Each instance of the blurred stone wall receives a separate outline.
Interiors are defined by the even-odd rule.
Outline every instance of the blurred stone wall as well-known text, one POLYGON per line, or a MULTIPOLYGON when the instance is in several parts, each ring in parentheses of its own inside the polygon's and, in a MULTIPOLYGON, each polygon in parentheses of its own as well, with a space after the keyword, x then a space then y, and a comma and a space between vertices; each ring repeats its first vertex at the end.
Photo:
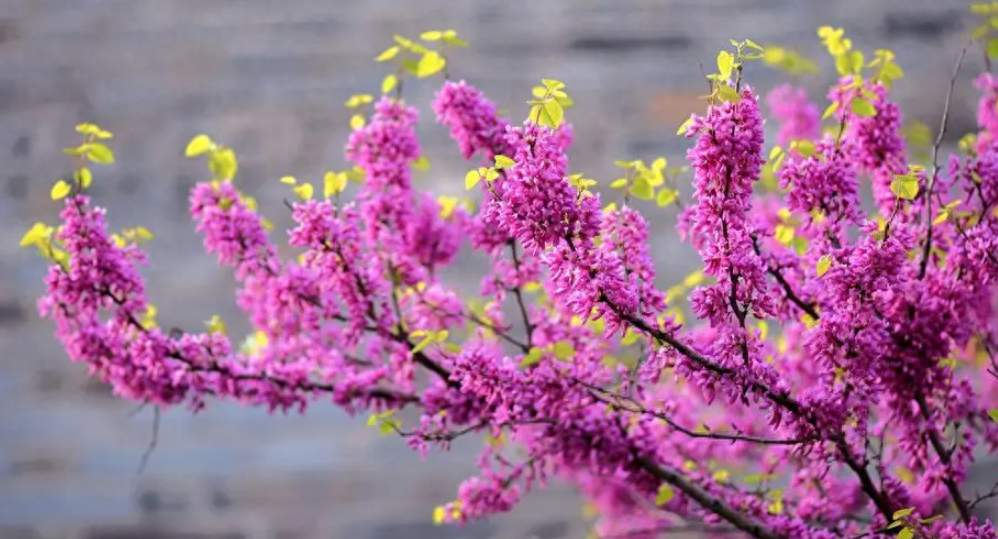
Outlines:
MULTIPOLYGON (((68 361, 34 311, 44 265, 15 243, 34 220, 55 221, 56 206, 47 199, 51 183, 71 167, 59 150, 75 141, 72 125, 87 119, 115 131, 116 165, 97 168, 94 192, 115 227, 145 224, 157 235, 152 244, 151 291, 165 324, 191 326, 215 313, 236 320, 228 275, 203 254, 186 214, 186 191, 205 174, 201 164, 181 158, 182 148, 193 133, 204 132, 235 147, 240 156, 239 184, 259 197, 267 214, 279 224, 287 221, 279 175, 318 179, 324 170, 342 167, 348 114, 341 103, 350 93, 374 91, 385 71, 371 60, 397 33, 413 36, 426 29, 455 28, 473 45, 453 56, 451 74, 477 84, 514 116, 523 116, 530 87, 543 76, 564 80, 578 105, 567 116, 577 129, 572 168, 608 180, 614 158, 681 157, 687 143, 674 134, 678 124, 701 105, 700 70, 731 37, 796 47, 827 64, 814 33, 824 23, 844 26, 859 48, 894 48, 908 74, 895 91, 908 115, 936 125, 950 71, 969 29, 965 2, 952 0, 547 0, 497 2, 480 0, 0 0, 0 461, 0 538, 222 538, 581 537, 587 529, 576 499, 564 488, 537 495, 511 515, 464 530, 429 526, 431 507, 453 498, 455 483, 473 471, 474 443, 422 462, 396 438, 381 438, 330 406, 316 405, 306 417, 277 417, 231 405, 214 404, 195 418, 180 408, 163 414, 156 448, 143 472, 137 470, 152 433, 152 412, 115 399, 68 361)), ((466 165, 425 111, 420 133, 434 168, 416 181, 442 195, 462 193, 466 165)), ((696 265, 671 231, 672 212, 654 212, 654 242, 666 282, 696 265)), ((954 98, 952 133, 968 130, 973 121, 973 93, 967 81, 981 63, 972 53, 954 98)), ((425 106, 436 82, 406 85, 407 100, 425 106)), ((762 67, 750 67, 747 80, 765 90, 778 76, 762 67)), ((829 79, 815 77, 801 80, 819 100, 829 79)), ((471 262, 454 272, 471 289, 477 280, 471 262)))

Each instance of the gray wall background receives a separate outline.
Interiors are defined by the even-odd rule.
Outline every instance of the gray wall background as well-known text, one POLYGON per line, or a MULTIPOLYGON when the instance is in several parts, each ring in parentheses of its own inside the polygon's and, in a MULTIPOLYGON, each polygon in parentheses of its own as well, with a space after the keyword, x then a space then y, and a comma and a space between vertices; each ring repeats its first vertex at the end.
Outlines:
MULTIPOLYGON (((908 74, 895 91, 907 115, 936 125, 949 75, 970 26, 965 2, 956 0, 545 0, 497 2, 478 0, 0 0, 0 538, 211 538, 582 537, 588 528, 577 499, 564 487, 531 497, 515 514, 463 530, 429 525, 433 505, 452 499, 457 482, 473 471, 474 442, 422 462, 397 438, 383 438, 330 406, 316 405, 306 417, 276 417, 230 404, 214 404, 197 417, 179 408, 163 415, 157 447, 143 473, 136 472, 152 432, 152 412, 115 399, 68 361, 34 311, 44 265, 16 243, 34 220, 55 221, 56 207, 47 197, 52 182, 72 166, 59 150, 75 141, 72 126, 90 120, 114 131, 118 163, 97 169, 94 192, 116 227, 144 224, 155 233, 148 278, 163 323, 191 326, 217 312, 238 328, 227 276, 202 251, 186 215, 186 191, 204 175, 202 164, 181 158, 186 140, 201 131, 235 147, 242 161, 237 183, 259 196, 265 212, 280 225, 288 220, 279 199, 287 192, 275 179, 287 173, 316 181, 325 169, 342 167, 349 113, 341 104, 351 93, 375 91, 385 71, 371 60, 398 33, 414 37, 426 29, 454 28, 473 45, 453 56, 451 73, 481 86, 503 108, 522 118, 530 88, 542 77, 564 79, 578 106, 567 113, 576 128, 573 168, 603 180, 613 179, 612 159, 665 155, 678 162, 687 146, 674 130, 691 111, 701 108, 700 62, 708 66, 731 37, 796 47, 830 67, 814 33, 819 24, 843 26, 860 49, 894 48, 908 74)), ((425 110, 420 133, 434 168, 416 181, 439 194, 461 194, 466 165, 425 110)), ((671 231, 672 213, 649 208, 656 226, 653 240, 666 283, 696 265, 671 231)), ((982 68, 979 55, 970 54, 953 103, 953 136, 973 128, 974 95, 968 79, 982 68)), ((437 82, 406 85, 407 100, 425 107, 437 82)), ((764 90, 778 81, 776 73, 753 65, 747 79, 764 90)), ((814 77, 801 80, 821 104, 828 78, 814 77)), ((477 274, 457 272, 457 277, 474 286, 477 274)))

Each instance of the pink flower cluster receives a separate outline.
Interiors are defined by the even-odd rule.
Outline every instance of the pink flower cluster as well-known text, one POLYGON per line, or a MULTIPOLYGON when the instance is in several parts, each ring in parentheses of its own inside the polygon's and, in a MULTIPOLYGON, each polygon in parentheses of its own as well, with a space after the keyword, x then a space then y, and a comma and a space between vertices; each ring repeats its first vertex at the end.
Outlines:
POLYGON ((296 256, 282 259, 255 204, 230 181, 202 182, 191 191, 190 210, 207 252, 236 274, 237 300, 256 332, 240 347, 218 326, 199 333, 156 325, 140 272, 146 258, 140 246, 112 238, 101 209, 82 193, 67 197, 55 243, 68 255, 50 266, 39 307, 73 360, 84 362, 121 397, 167 406, 184 403, 197 410, 223 398, 276 410, 303 409, 325 399, 352 412, 372 413, 372 422, 424 453, 466 435, 487 437, 478 461, 480 473, 460 484, 454 500, 441 500, 437 520, 463 522, 511 510, 531 492, 557 480, 572 482, 600 514, 595 529, 600 536, 657 537, 662 533, 689 529, 767 539, 888 537, 901 527, 922 538, 996 538, 995 525, 974 513, 998 494, 977 494, 966 485, 972 463, 998 450, 998 424, 988 416, 998 405, 998 152, 993 79, 985 76, 976 151, 951 157, 944 170, 926 170, 915 200, 901 200, 889 189, 892 176, 908 169, 898 108, 883 85, 842 80, 828 95, 839 105, 830 134, 819 135, 817 110, 800 90, 780 86, 767 100, 781 124, 777 142, 810 141, 785 153, 776 195, 757 195, 767 151, 757 95, 743 84, 736 99, 712 102, 688 124, 692 186, 678 226, 702 260, 702 273, 665 292, 650 250, 662 230, 653 230, 634 201, 588 191, 569 178, 570 127, 510 123, 473 85, 445 81, 432 104, 438 122, 449 130, 463 157, 491 164, 499 154, 514 161, 482 184, 477 211, 448 206, 413 187, 411 167, 420 157, 416 108, 383 97, 366 124, 353 130, 344 153, 366 176, 355 197, 295 201, 287 243, 296 256), (463 298, 447 270, 462 252, 488 261, 477 298, 463 298), (859 116, 849 104, 858 98, 869 99, 875 114, 859 116), (868 215, 859 200, 868 187, 879 205, 868 215), (403 422, 394 413, 414 408, 419 419, 403 422))

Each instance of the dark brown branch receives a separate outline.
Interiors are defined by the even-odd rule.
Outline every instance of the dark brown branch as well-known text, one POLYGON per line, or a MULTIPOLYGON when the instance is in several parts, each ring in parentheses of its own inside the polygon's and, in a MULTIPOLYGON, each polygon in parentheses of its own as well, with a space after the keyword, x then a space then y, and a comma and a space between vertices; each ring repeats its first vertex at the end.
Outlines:
MULTIPOLYGON (((946 449, 945 445, 938 432, 929 424, 932 418, 930 410, 924 396, 919 392, 917 392, 915 399, 921 413, 926 422, 926 430, 931 444, 938 455, 940 460, 948 469, 951 468, 950 452, 946 449)), ((947 470, 947 476, 943 477, 943 482, 951 496, 963 521, 969 523, 971 519, 970 509, 967 502, 963 497, 957 484, 947 470)))
POLYGON ((635 462, 643 469, 655 477, 671 485, 706 509, 716 514, 736 528, 757 539, 792 539, 778 534, 773 530, 741 513, 680 473, 670 468, 659 465, 642 456, 635 455, 635 462))

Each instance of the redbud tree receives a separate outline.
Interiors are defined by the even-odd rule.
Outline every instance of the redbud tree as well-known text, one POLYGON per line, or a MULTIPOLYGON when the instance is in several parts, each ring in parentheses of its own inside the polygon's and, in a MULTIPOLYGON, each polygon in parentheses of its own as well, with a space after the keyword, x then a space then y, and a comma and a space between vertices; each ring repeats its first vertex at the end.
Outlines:
MULTIPOLYGON (((747 78, 753 63, 806 71, 815 65, 792 51, 738 40, 718 55, 703 108, 678 130, 690 142, 686 167, 669 167, 665 159, 618 161, 622 176, 597 193, 596 181, 571 170, 567 156, 574 135, 564 116, 572 104, 563 82, 545 79, 533 91, 525 121, 503 118, 483 92, 447 71, 447 56, 465 44, 452 30, 425 32, 418 41, 399 38, 376 59, 391 67, 378 96, 354 95, 345 104, 355 110, 344 155, 353 168, 327 173, 318 186, 285 176, 293 222, 285 240, 296 256, 280 257, 271 227, 252 198, 239 190, 235 151, 202 134, 192 138, 185 155, 206 159, 211 176, 190 190, 190 214, 208 252, 235 274, 237 301, 255 330, 246 340, 231 337, 217 316, 198 331, 159 327, 140 272, 151 233, 142 226, 113 234, 86 190, 94 180, 89 163, 113 163, 109 132, 93 124, 80 124, 74 176, 53 185, 52 198, 63 203, 58 225, 36 224, 21 241, 51 260, 39 306, 69 355, 122 397, 164 408, 185 405, 195 412, 222 399, 284 412, 333 403, 424 454, 464 435, 483 439, 477 474, 461 483, 454 499, 435 508, 434 521, 459 524, 512 510, 523 497, 554 479, 571 482, 598 513, 596 536, 656 537, 680 528, 766 539, 883 537, 996 538, 994 524, 975 516, 998 492, 974 492, 967 484, 969 466, 998 448, 998 317, 998 77, 980 74, 978 126, 949 157, 940 156, 946 113, 928 155, 918 158, 906 144, 890 85, 904 74, 889 50, 865 55, 838 29, 823 27, 817 32, 839 71, 823 115, 802 90, 782 84, 761 102, 747 78), (417 110, 404 100, 403 83, 444 77, 430 107, 472 168, 463 179, 477 203, 415 190, 411 171, 428 166, 416 135, 417 110), (659 289, 650 251, 651 228, 641 212, 677 209, 676 233, 698 252, 703 267, 674 287, 659 289), (462 297, 439 275, 463 249, 489 261, 476 298, 462 297), (776 146, 764 141, 764 102, 778 123, 776 146)), ((998 6, 974 6, 985 18, 998 15, 998 6)), ((987 21, 974 39, 989 41, 987 21)))

